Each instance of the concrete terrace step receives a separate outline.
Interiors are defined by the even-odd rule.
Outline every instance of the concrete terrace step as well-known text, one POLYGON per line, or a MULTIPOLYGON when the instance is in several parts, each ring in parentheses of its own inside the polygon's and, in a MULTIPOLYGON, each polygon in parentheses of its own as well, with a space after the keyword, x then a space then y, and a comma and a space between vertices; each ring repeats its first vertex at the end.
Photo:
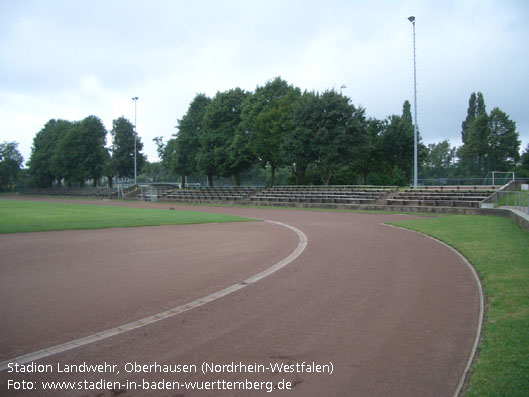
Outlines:
POLYGON ((428 200, 408 199, 404 199, 397 198, 393 199, 387 199, 386 204, 390 206, 397 205, 405 206, 436 207, 457 207, 478 208, 481 201, 475 200, 474 201, 468 200, 428 200))
POLYGON ((261 195, 257 196, 250 197, 250 201, 255 202, 267 202, 290 203, 321 203, 334 204, 332 203, 341 204, 371 204, 375 203, 375 199, 358 198, 346 197, 313 197, 291 196, 268 196, 261 195))

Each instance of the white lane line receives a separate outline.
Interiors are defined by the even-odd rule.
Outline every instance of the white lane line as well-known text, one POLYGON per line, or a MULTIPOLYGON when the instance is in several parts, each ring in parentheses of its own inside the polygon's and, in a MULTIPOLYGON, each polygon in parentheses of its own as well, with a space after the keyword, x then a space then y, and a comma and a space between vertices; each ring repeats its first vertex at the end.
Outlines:
POLYGON ((0 371, 4 371, 8 368, 8 364, 13 363, 24 364, 57 354, 63 352, 117 335, 157 322, 203 305, 221 298, 260 280, 270 275, 284 267, 296 259, 306 248, 308 240, 305 234, 300 230, 292 226, 278 222, 265 220, 265 222, 276 224, 291 229, 298 235, 299 241, 297 246, 293 252, 288 256, 274 265, 257 274, 250 277, 243 281, 211 294, 193 301, 168 310, 133 322, 65 343, 13 358, 0 363, 0 371))
POLYGON ((470 270, 478 287, 480 309, 473 346, 469 356, 465 367, 453 396, 454 397, 458 397, 464 384, 475 356, 481 335, 484 313, 484 296, 481 281, 473 265, 457 250, 446 243, 436 238, 420 232, 384 223, 381 225, 393 227, 419 234, 435 241, 445 246, 457 254, 467 266, 470 270))

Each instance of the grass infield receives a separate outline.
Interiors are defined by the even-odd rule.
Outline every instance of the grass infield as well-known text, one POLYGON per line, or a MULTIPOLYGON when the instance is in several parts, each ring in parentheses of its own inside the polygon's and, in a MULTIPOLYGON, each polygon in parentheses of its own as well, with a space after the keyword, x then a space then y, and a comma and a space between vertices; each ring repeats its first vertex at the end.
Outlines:
POLYGON ((509 218, 490 216, 448 215, 443 217, 394 222, 393 224, 421 232, 441 240, 455 248, 471 262, 481 277, 487 301, 486 319, 479 350, 478 358, 472 369, 470 384, 465 396, 529 396, 529 233, 509 218))
POLYGON ((209 223, 216 223, 248 221, 253 219, 227 215, 194 211, 183 211, 111 206, 101 206, 85 204, 66 204, 47 202, 1 199, 0 204, 0 233, 70 230, 131 227, 209 223))

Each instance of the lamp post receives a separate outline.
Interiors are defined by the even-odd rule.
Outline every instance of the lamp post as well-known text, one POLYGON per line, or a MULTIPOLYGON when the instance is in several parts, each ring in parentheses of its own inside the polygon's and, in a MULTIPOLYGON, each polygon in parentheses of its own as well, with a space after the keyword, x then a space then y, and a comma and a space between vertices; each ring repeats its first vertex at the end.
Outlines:
POLYGON ((344 84, 343 83, 340 87, 340 94, 342 94, 342 89, 344 89, 348 87, 344 84))
POLYGON ((136 146, 137 136, 137 127, 136 129, 137 121, 137 103, 138 97, 133 97, 132 99, 134 102, 135 113, 134 126, 134 182, 136 185, 137 181, 137 156, 136 152, 137 152, 136 146))
POLYGON ((413 188, 417 190, 418 165, 417 154, 417 140, 418 136, 417 117, 417 96, 416 73, 416 57, 415 34, 415 16, 411 16, 407 19, 413 24, 413 53, 414 75, 414 184, 413 188))

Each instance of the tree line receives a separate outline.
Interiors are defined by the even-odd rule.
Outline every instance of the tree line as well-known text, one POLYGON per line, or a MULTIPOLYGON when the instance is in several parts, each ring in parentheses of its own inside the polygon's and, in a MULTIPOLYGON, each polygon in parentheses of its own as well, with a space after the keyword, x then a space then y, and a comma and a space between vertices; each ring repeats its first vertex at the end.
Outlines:
MULTIPOLYGON (((274 185, 276 169, 289 169, 289 184, 358 184, 403 185, 409 183, 413 169, 414 133, 410 102, 404 101, 401 115, 392 115, 382 120, 367 117, 363 108, 354 106, 349 98, 333 90, 322 92, 302 91, 277 77, 250 93, 239 88, 217 93, 212 99, 200 93, 192 100, 186 113, 178 122, 177 131, 165 145, 160 137, 156 138, 163 167, 174 175, 186 176, 198 173, 207 176, 208 185, 213 185, 213 177, 232 178, 235 185, 240 185, 240 176, 257 167, 269 170, 269 185, 274 185)), ((471 93, 467 118, 462 123, 462 147, 452 147, 447 140, 425 146, 418 133, 418 159, 421 178, 483 177, 490 171, 512 171, 516 169, 523 174, 529 151, 528 147, 521 162, 519 137, 515 124, 506 113, 496 107, 487 115, 483 94, 471 93)))
MULTIPOLYGON (((31 155, 28 164, 32 185, 39 187, 52 187, 55 183, 60 187, 63 181, 70 185, 75 183, 82 187, 88 179, 92 181, 94 188, 102 177, 106 177, 111 185, 114 176, 123 177, 129 177, 133 175, 134 163, 134 126, 125 118, 121 117, 113 121, 113 127, 110 132, 112 137, 112 145, 107 148, 106 143, 107 130, 99 118, 95 116, 89 116, 80 121, 70 121, 58 119, 50 119, 34 138, 31 155)), ((146 159, 141 152, 143 145, 139 136, 136 143, 137 166, 139 170, 144 166, 146 159)))
POLYGON ((214 177, 233 178, 233 185, 240 185, 240 176, 257 166, 269 170, 269 185, 274 186, 276 170, 287 168, 291 174, 290 182, 295 184, 366 183, 388 184, 393 183, 406 183, 413 164, 413 125, 409 101, 404 102, 402 114, 393 116, 381 121, 367 117, 363 108, 354 106, 349 98, 333 90, 321 92, 300 90, 278 77, 250 92, 237 88, 217 93, 212 99, 200 93, 192 100, 186 113, 178 122, 178 131, 165 145, 157 137, 158 149, 163 167, 183 177, 197 172, 207 176, 208 185, 212 186, 214 177))
MULTIPOLYGON (((144 146, 138 136, 136 144, 137 170, 154 180, 173 180, 180 175, 184 184, 185 176, 205 176, 210 186, 216 177, 226 183, 228 177, 236 187, 242 183, 274 185, 278 172, 282 183, 297 184, 350 184, 407 185, 412 177, 414 133, 410 102, 405 101, 400 115, 391 115, 382 120, 366 116, 365 109, 353 105, 350 98, 333 90, 304 92, 278 77, 250 92, 237 88, 218 93, 212 99, 200 93, 193 98, 185 114, 177 121, 176 132, 165 144, 162 137, 155 137, 160 163, 148 163, 142 152, 144 146)), ((89 181, 95 186, 103 176, 110 185, 114 177, 132 177, 134 173, 134 125, 123 117, 114 120, 111 129, 112 143, 107 147, 107 132, 101 120, 94 115, 79 121, 50 119, 34 138, 27 171, 32 186, 49 187, 63 183, 83 185, 89 181)), ((515 122, 498 107, 487 113, 483 94, 471 93, 466 119, 462 123, 462 146, 453 148, 447 140, 425 146, 418 134, 419 178, 484 177, 488 171, 517 171, 518 175, 529 177, 529 145, 520 157, 520 142, 515 122)), ((23 160, 15 142, 4 142, 0 147, 0 185, 3 191, 11 189, 19 176, 23 160)))

